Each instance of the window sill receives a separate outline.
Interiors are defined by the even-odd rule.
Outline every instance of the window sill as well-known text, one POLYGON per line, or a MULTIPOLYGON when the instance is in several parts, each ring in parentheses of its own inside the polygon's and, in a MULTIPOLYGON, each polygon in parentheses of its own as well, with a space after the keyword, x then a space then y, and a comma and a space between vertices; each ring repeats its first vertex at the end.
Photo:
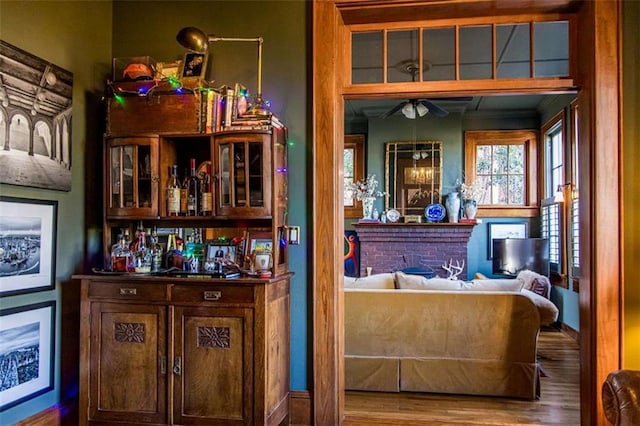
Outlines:
POLYGON ((478 217, 539 217, 540 213, 540 210, 538 206, 521 206, 517 207, 509 206, 479 206, 477 214, 478 217))

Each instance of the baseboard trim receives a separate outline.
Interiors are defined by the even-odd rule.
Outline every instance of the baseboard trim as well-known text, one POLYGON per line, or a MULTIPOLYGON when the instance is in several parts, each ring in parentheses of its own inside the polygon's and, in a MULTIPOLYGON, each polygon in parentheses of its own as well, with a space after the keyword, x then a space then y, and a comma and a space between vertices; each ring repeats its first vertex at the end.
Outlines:
POLYGON ((17 422, 12 426, 60 426, 61 422, 61 418, 59 410, 57 406, 52 406, 21 421, 17 422))
POLYGON ((579 332, 575 330, 569 326, 564 323, 560 323, 560 329, 570 337, 578 343, 579 343, 579 336, 580 338, 579 332))
POLYGON ((290 391, 290 425, 312 425, 312 399, 309 391, 290 391))

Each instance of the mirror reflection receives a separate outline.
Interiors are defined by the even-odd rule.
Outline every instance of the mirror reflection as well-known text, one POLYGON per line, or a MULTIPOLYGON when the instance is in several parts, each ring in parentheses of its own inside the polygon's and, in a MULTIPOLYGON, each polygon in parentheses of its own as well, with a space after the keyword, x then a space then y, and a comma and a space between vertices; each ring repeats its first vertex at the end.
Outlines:
POLYGON ((385 205, 385 210, 394 209, 398 210, 402 216, 411 215, 423 215, 426 206, 432 203, 440 201, 442 190, 442 166, 441 141, 417 141, 415 142, 386 142, 385 147, 385 191, 388 195, 385 205))

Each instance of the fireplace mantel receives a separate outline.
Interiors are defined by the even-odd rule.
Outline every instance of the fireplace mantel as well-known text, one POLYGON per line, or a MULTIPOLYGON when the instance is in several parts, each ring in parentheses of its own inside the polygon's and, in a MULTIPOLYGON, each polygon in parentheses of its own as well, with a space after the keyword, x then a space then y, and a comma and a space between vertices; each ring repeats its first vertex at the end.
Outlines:
POLYGON ((451 261, 465 261, 465 266, 459 278, 466 279, 467 270, 466 264, 468 243, 476 223, 356 223, 354 226, 360 242, 360 273, 363 277, 367 267, 371 267, 373 273, 391 272, 409 267, 430 268, 437 274, 445 277, 447 272, 442 269, 442 265, 451 261))

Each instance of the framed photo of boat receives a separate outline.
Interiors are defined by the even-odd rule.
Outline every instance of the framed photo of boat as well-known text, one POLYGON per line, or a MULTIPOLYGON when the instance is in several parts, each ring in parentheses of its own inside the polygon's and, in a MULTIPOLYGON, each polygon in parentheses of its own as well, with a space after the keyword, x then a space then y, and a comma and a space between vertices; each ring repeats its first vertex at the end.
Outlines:
POLYGON ((54 289, 55 285, 57 210, 57 201, 50 200, 30 199, 0 196, 0 297, 54 289))
POLYGON ((0 371, 0 412, 4 411, 35 397, 53 390, 55 366, 54 362, 55 346, 55 300, 0 310, 0 345, 3 349, 0 359, 3 367, 0 371))

